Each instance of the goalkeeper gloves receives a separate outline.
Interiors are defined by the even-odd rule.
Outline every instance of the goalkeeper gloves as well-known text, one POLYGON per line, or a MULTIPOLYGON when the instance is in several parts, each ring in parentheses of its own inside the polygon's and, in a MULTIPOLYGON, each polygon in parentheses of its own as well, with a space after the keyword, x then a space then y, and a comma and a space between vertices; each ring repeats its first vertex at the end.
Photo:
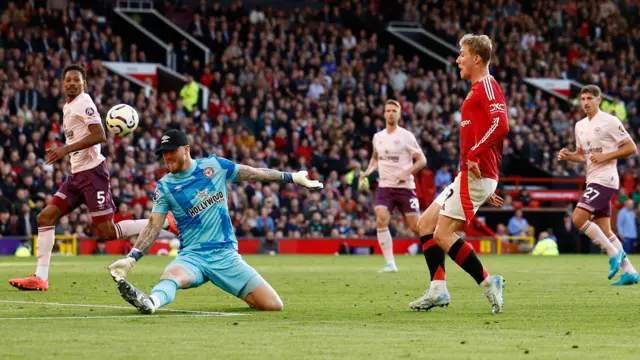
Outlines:
POLYGON ((293 173, 283 173, 283 177, 284 181, 288 183, 292 182, 307 188, 312 189, 323 189, 323 184, 316 180, 312 180, 308 179, 308 171, 300 171, 293 173))
POLYGON ((141 258, 143 254, 138 250, 134 248, 124 259, 117 260, 110 265, 109 264, 108 268, 112 277, 116 282, 126 278, 127 275, 135 265, 137 261, 141 258))

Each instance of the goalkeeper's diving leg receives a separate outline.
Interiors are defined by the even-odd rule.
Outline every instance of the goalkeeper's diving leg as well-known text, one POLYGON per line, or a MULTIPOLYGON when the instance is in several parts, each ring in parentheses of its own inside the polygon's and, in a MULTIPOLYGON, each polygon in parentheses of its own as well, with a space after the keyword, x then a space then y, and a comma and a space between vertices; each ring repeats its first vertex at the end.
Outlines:
POLYGON ((198 287, 209 280, 226 291, 245 301, 250 306, 259 310, 280 311, 284 308, 280 298, 273 288, 255 271, 247 281, 242 280, 243 274, 242 269, 236 269, 233 281, 229 280, 222 271, 217 278, 211 278, 192 265, 185 263, 186 267, 181 264, 170 264, 162 275, 160 280, 154 287, 149 295, 138 289, 125 279, 117 280, 118 287, 122 297, 144 314, 152 314, 160 307, 170 304, 175 298, 177 290, 198 287), (234 288, 238 280, 245 283, 234 288))

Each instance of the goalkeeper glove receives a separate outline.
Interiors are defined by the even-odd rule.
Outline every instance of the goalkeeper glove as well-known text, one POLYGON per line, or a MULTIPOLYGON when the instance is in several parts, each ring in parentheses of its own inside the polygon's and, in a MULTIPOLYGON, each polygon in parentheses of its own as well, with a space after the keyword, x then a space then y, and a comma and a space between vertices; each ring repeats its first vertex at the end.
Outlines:
POLYGON ((127 275, 135 265, 138 259, 142 258, 142 252, 136 249, 132 249, 130 253, 123 259, 118 260, 109 265, 108 268, 112 277, 116 282, 125 278, 127 275))
POLYGON ((293 173, 284 173, 283 175, 285 182, 292 182, 307 188, 312 189, 323 189, 323 184, 316 180, 311 180, 307 178, 308 172, 306 171, 300 171, 293 173))

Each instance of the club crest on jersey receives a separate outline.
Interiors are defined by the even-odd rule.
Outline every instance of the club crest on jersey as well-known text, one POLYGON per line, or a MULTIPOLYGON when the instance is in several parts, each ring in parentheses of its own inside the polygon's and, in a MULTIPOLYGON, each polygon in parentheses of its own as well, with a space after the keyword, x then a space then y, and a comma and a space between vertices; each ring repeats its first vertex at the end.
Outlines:
POLYGON ((214 176, 215 172, 213 169, 213 168, 208 167, 203 170, 203 173, 206 178, 212 178, 214 176))
POLYGON ((87 108, 86 108, 85 112, 87 116, 94 116, 95 114, 95 110, 93 108, 89 107, 87 108))
POLYGON ((596 127, 594 130, 595 133, 598 134, 601 132, 601 128, 600 127, 596 127))

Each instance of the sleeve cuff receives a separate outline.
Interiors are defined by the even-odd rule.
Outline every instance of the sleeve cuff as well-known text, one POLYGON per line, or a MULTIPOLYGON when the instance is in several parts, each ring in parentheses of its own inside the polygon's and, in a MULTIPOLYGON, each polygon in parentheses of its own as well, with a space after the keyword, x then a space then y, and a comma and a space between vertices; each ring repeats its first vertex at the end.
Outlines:
POLYGON ((228 181, 233 182, 235 179, 240 169, 240 166, 236 164, 234 164, 234 168, 232 172, 227 179, 228 181))

